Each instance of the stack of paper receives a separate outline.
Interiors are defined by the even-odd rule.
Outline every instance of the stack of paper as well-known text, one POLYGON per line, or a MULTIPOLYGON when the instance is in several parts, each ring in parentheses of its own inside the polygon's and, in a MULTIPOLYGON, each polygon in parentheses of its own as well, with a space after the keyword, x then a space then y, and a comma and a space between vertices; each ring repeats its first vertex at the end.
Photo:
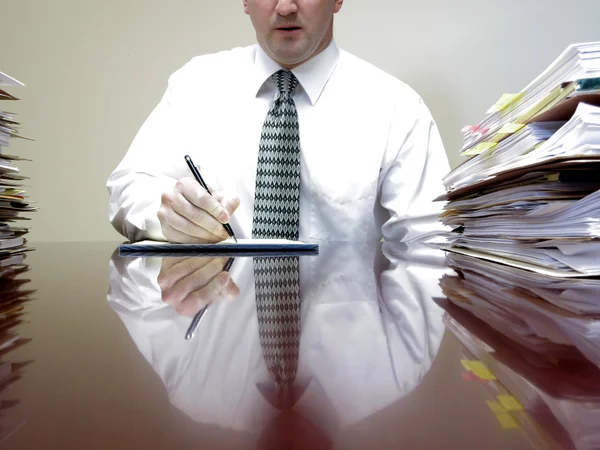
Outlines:
POLYGON ((592 100, 587 99, 590 95, 596 93, 599 88, 598 81, 600 77, 600 42, 572 44, 541 74, 518 94, 505 94, 488 110, 488 114, 478 125, 464 128, 464 140, 463 153, 476 152, 485 146, 475 149, 483 142, 497 142, 513 132, 515 128, 530 121, 534 118, 547 121, 549 116, 559 113, 569 114, 580 99, 597 103, 599 99, 592 95, 592 100), (554 114, 548 113, 552 110, 554 114))
POLYGON ((11 139, 16 138, 27 139, 19 134, 20 125, 17 121, 14 113, 9 112, 9 107, 4 107, 19 99, 6 91, 6 87, 21 87, 22 83, 0 71, 0 267, 15 262, 22 262, 22 253, 27 250, 25 236, 29 229, 16 223, 29 219, 22 213, 31 212, 36 210, 28 200, 23 183, 27 178, 21 174, 18 163, 26 159, 12 153, 8 149, 11 139))
POLYGON ((517 95, 504 95, 478 126, 466 128, 462 154, 470 158, 443 178, 448 193, 438 199, 448 201, 441 220, 460 234, 451 250, 557 276, 600 276, 600 150, 600 42, 571 45, 549 68, 517 95))
MULTIPOLYGON (((24 138, 19 132, 20 125, 11 111, 9 105, 19 100, 5 89, 24 85, 0 71, 0 395, 9 392, 14 383, 20 379, 24 368, 30 362, 16 362, 9 359, 12 350, 27 343, 29 339, 22 338, 18 332, 18 327, 23 321, 25 304, 32 299, 34 291, 26 288, 30 279, 24 278, 28 268, 24 263, 27 250, 31 250, 26 244, 25 236, 29 229, 16 224, 28 218, 22 214, 36 210, 27 199, 23 183, 28 178, 21 174, 18 164, 25 159, 8 150, 13 138, 24 138)), ((0 403, 0 444, 16 431, 23 426, 24 421, 6 414, 7 410, 18 404, 18 400, 8 398, 4 394, 0 403)))
MULTIPOLYGON (((438 299, 438 303, 447 311, 446 324, 471 355, 487 368, 490 374, 488 381, 496 380, 517 399, 522 408, 511 411, 511 417, 521 429, 533 433, 541 428, 544 432, 531 439, 537 441, 543 438, 555 443, 557 448, 600 449, 600 382, 600 324, 597 301, 600 290, 600 280, 563 279, 546 276, 457 254, 448 254, 448 263, 459 275, 445 275, 439 283, 447 299, 438 299), (533 421, 536 427, 527 427, 533 421)), ((549 445, 540 448, 555 448, 549 445)))

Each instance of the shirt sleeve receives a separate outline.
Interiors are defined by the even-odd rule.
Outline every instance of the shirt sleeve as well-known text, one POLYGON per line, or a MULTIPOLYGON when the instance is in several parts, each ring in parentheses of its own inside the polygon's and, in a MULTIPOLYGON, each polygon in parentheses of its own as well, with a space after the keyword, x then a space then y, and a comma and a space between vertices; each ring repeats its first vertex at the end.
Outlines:
POLYGON ((412 101, 403 100, 396 105, 390 125, 387 147, 379 180, 380 205, 389 212, 389 217, 382 226, 382 234, 386 241, 410 241, 423 238, 429 235, 449 231, 439 220, 445 203, 432 201, 445 192, 442 180, 449 170, 449 164, 437 126, 423 100, 415 94, 412 101))
MULTIPOLYGON (((176 90, 173 86, 173 75, 161 100, 139 130, 123 160, 108 178, 107 187, 110 195, 109 204, 109 219, 116 230, 131 240, 135 241, 144 239, 165 240, 157 214, 161 201, 161 195, 174 186, 178 178, 173 162, 177 156, 177 144, 174 138, 179 135, 181 126, 177 118, 179 114, 176 90)), ((183 165, 183 159, 177 161, 183 165)))

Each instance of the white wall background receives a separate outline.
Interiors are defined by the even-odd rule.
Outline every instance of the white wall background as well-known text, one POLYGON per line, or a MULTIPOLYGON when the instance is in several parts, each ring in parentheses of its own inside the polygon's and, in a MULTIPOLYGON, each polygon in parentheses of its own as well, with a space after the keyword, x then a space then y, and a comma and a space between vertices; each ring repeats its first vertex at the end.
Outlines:
MULTIPOLYGON (((242 8, 242 0, 99 0, 0 0, 2 43, 0 47, 0 69, 26 82, 27 88, 10 90, 23 100, 11 106, 36 142, 15 142, 10 151, 32 158, 35 162, 20 164, 24 174, 31 176, 29 192, 41 210, 32 216, 30 241, 122 240, 107 221, 106 178, 121 159, 142 122, 162 96, 169 75, 196 55, 254 43, 254 32, 242 8)), ((336 39, 340 47, 376 65, 413 86, 426 101, 438 123, 452 166, 458 165, 462 125, 476 123, 503 92, 518 92, 573 42, 600 40, 600 0, 507 0, 495 2, 475 0, 424 0, 416 2, 397 0, 347 0, 336 20, 336 39)))

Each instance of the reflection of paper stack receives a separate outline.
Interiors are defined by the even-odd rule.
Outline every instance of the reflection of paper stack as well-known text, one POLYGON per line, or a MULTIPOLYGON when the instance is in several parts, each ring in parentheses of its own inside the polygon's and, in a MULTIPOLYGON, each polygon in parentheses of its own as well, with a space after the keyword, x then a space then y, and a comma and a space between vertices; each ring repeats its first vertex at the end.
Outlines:
POLYGON ((5 111, 3 107, 4 103, 17 101, 18 99, 4 89, 7 87, 24 86, 21 82, 0 72, 0 122, 0 266, 16 262, 22 262, 22 254, 26 249, 24 235, 28 232, 28 228, 16 225, 18 221, 27 220, 23 213, 37 210, 27 199, 23 184, 27 177, 23 176, 17 166, 18 162, 26 159, 10 153, 4 148, 8 147, 12 138, 24 138, 19 133, 19 124, 15 119, 15 114, 5 111))
POLYGON ((444 293, 454 300, 459 292, 466 300, 460 306, 468 310, 505 335, 512 337, 520 342, 529 341, 533 349, 540 343, 542 353, 548 354, 548 350, 545 346, 548 342, 576 347, 585 357, 600 367, 600 319, 600 307, 598 301, 600 290, 600 280, 565 279, 557 283, 554 278, 537 275, 532 276, 519 269, 506 268, 493 263, 483 264, 473 258, 461 255, 449 255, 448 259, 450 266, 461 272, 462 278, 452 277, 444 281, 444 286, 450 290, 444 293))
MULTIPOLYGON (((514 268, 478 260, 467 256, 450 254, 448 258, 449 263, 460 276, 444 276, 439 284, 447 298, 438 302, 448 311, 447 326, 473 356, 482 361, 507 390, 518 399, 526 411, 525 415, 515 414, 514 418, 522 424, 532 420, 536 426, 527 430, 532 433, 543 430, 536 438, 545 437, 559 444, 557 448, 595 449, 600 447, 600 340, 599 307, 597 303, 600 280, 579 280, 548 277, 514 268)), ((540 448, 550 448, 541 444, 540 448)))
POLYGON ((22 376, 24 367, 30 363, 26 362, 15 362, 10 360, 10 352, 30 341, 21 337, 18 332, 18 327, 23 321, 25 305, 35 292, 26 288, 30 280, 24 278, 28 269, 26 265, 17 264, 0 267, 0 397, 0 444, 23 426, 24 421, 12 415, 12 408, 20 402, 10 397, 11 388, 22 376))
POLYGON ((478 125, 465 130, 464 155, 471 157, 444 178, 448 193, 440 199, 449 200, 441 221, 462 233, 453 245, 455 251, 557 276, 600 276, 600 43, 572 45, 541 75, 516 96, 505 95, 489 112, 488 116, 478 125))

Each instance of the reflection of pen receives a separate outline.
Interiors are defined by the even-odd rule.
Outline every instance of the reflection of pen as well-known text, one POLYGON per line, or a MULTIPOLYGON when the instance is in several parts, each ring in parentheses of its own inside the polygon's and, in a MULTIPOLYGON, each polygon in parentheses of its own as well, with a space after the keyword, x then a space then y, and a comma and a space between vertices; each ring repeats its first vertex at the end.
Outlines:
MULTIPOLYGON (((208 193, 208 194, 212 196, 212 194, 203 179, 199 171, 193 162, 190 156, 186 154, 185 158, 186 162, 195 178, 198 182, 208 193)), ((223 224, 223 226, 227 232, 235 241, 237 244, 237 240, 231 227, 229 224, 223 224)))
MULTIPOLYGON (((186 333, 185 339, 188 340, 192 339, 202 318, 206 312, 208 305, 204 306, 194 317, 186 333)), ((233 263, 234 258, 229 258, 222 271, 229 271, 233 263)))

